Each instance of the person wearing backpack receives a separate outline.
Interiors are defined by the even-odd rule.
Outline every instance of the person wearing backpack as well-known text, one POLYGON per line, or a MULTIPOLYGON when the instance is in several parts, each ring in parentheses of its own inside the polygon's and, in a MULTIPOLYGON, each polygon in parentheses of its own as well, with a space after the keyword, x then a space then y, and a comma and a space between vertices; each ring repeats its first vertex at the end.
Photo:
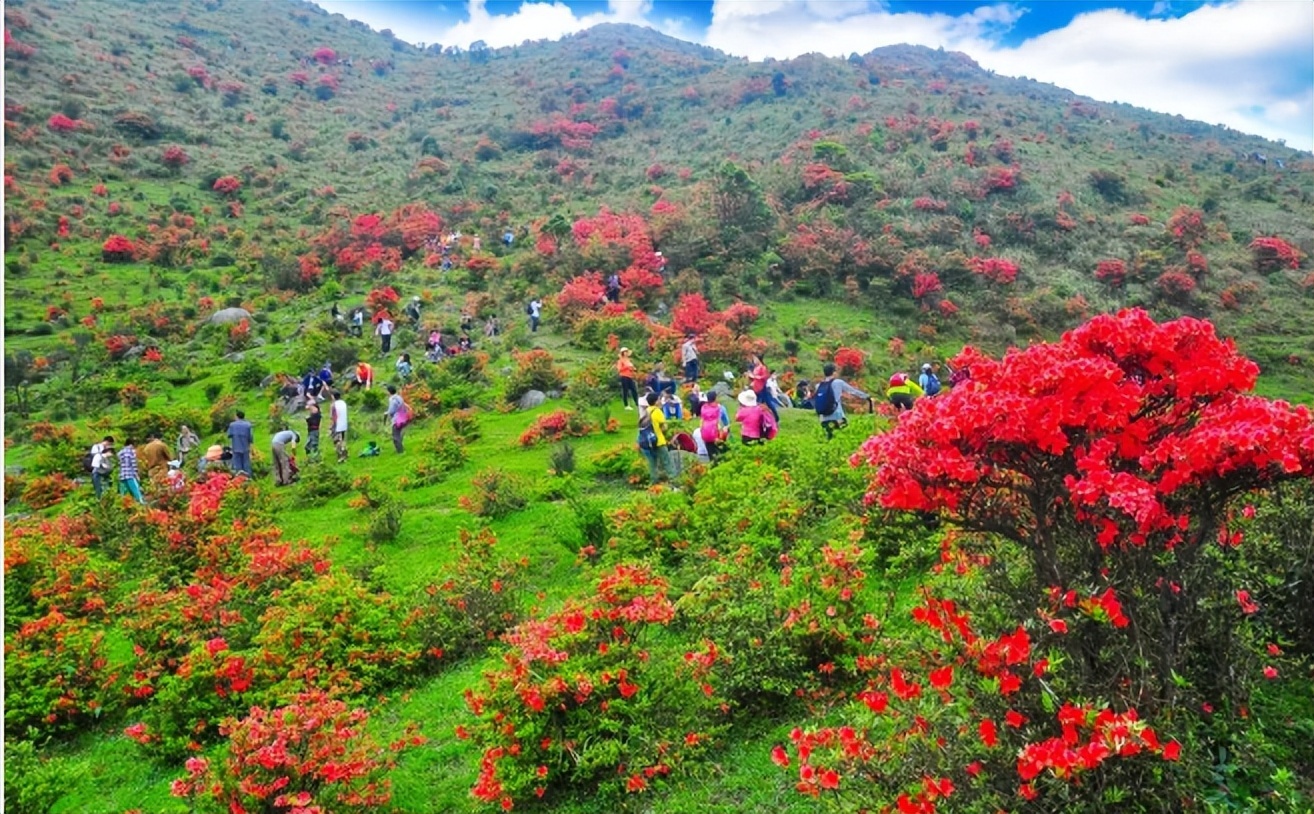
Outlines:
POLYGON ((912 409, 915 399, 925 394, 921 386, 910 378, 907 374, 900 372, 891 376, 886 393, 890 403, 899 411, 903 411, 912 409))
POLYGON ((536 333, 541 320, 541 313, 543 305, 541 301, 538 297, 534 297, 527 305, 527 314, 530 318, 531 333, 536 333))
POLYGON ((651 483, 656 483, 660 480, 673 478, 675 474, 670 458, 670 452, 664 432, 665 419, 660 407, 655 402, 655 394, 646 394, 638 399, 639 408, 637 442, 638 447, 648 464, 651 483))
POLYGON ((842 403, 842 396, 848 395, 868 401, 870 407, 873 401, 867 393, 852 386, 843 380, 835 376, 835 364, 827 363, 823 368, 823 378, 817 385, 812 397, 813 406, 827 435, 828 440, 832 439, 834 431, 847 426, 847 420, 842 403))
POLYGON ((389 398, 386 415, 391 420, 392 436, 395 452, 399 454, 404 453, 403 442, 403 431, 410 422, 411 418, 411 411, 394 385, 389 384, 386 388, 389 394, 389 398))
POLYGON ((930 363, 924 363, 921 369, 921 373, 919 377, 918 383, 926 396, 935 396, 941 391, 942 387, 939 379, 930 363))
POLYGON ((113 471, 115 457, 113 436, 106 435, 99 443, 92 446, 87 456, 84 460, 84 466, 90 472, 94 491, 97 499, 102 497, 110 476, 113 471))

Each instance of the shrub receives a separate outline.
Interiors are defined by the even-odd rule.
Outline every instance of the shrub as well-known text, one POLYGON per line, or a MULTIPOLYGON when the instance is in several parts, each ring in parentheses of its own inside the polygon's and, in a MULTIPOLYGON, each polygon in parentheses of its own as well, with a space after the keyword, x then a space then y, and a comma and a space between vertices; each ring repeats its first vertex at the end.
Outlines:
POLYGON ((562 390, 567 377, 564 369, 555 365, 551 353, 542 349, 534 349, 523 352, 512 352, 516 367, 507 381, 506 394, 507 401, 514 402, 530 390, 538 390, 544 392, 562 390))
POLYGON ((104 632, 81 618, 68 616, 53 606, 45 615, 24 623, 6 639, 4 728, 9 732, 34 732, 45 735, 75 729, 100 716, 117 701, 116 675, 110 670, 104 647, 104 632))
POLYGON ((239 391, 250 391, 260 387, 268 373, 263 363, 254 358, 246 358, 233 373, 232 380, 233 387, 239 391))
MULTIPOLYGON (((391 798, 389 774, 395 763, 390 751, 379 745, 365 731, 369 716, 363 709, 349 709, 345 703, 320 690, 301 692, 289 705, 268 710, 255 705, 242 720, 227 719, 222 726, 230 744, 222 765, 211 766, 209 759, 194 757, 187 760, 187 775, 172 782, 172 794, 203 804, 211 800, 215 806, 229 811, 286 810, 353 812, 370 812, 386 806, 391 798)), ((423 738, 412 732, 395 744, 392 753, 423 743, 423 738)))
POLYGON ((65 795, 69 787, 79 780, 83 772, 63 758, 40 757, 31 741, 15 740, 6 740, 4 746, 5 755, 4 794, 7 809, 24 814, 44 814, 52 809, 56 802, 65 795))
POLYGON ((1300 251, 1282 239, 1274 236, 1261 236, 1255 238, 1249 245, 1256 271, 1262 274, 1268 274, 1283 268, 1296 269, 1300 268, 1301 256, 1300 251))
POLYGON ((524 508, 528 503, 528 486, 520 477, 495 468, 481 470, 471 481, 473 489, 472 494, 460 497, 460 506, 476 516, 494 519, 499 519, 524 508))
POLYGON ((564 441, 553 448, 550 458, 550 471, 557 475, 566 475, 574 472, 576 464, 575 459, 575 449, 568 441, 564 441))
POLYGON ((23 503, 33 510, 39 510, 47 508, 60 502, 72 491, 76 488, 76 483, 60 472, 55 472, 49 475, 34 477, 28 480, 22 492, 21 498, 23 503))
POLYGON ((328 466, 303 467, 297 492, 297 501, 304 505, 316 505, 348 492, 352 486, 351 478, 342 469, 328 466))
POLYGON ((557 441, 569 437, 579 437, 587 435, 593 428, 577 414, 567 410, 556 410, 556 411, 538 416, 519 438, 518 443, 525 447, 535 446, 541 443, 557 441))

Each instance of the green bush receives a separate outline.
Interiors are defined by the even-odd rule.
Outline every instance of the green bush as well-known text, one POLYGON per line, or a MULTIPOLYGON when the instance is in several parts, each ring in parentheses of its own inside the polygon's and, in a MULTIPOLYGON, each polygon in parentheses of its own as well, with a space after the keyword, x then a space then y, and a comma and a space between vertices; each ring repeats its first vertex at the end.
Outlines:
POLYGON ((232 384, 235 390, 241 392, 254 390, 259 387, 269 373, 263 363, 253 358, 247 357, 239 366, 232 376, 232 384))
POLYGON ((298 502, 304 505, 316 505, 348 492, 352 486, 351 478, 342 468, 326 465, 302 467, 297 496, 298 502))
POLYGON ((475 475, 471 482, 473 489, 471 495, 460 497, 460 505, 475 516, 498 519, 525 508, 528 504, 528 487, 525 481, 520 477, 495 468, 488 468, 475 475))
POLYGON ((35 747, 31 742, 6 740, 4 747, 4 790, 5 810, 14 814, 46 814, 77 780, 83 772, 64 759, 39 756, 35 747))

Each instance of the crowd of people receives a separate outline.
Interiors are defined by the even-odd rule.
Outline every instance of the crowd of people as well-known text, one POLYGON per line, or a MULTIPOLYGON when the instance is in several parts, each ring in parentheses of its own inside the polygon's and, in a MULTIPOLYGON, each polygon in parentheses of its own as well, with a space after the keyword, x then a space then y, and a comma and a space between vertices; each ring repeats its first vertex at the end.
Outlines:
MULTIPOLYGON (((701 462, 715 463, 728 449, 732 429, 736 424, 741 445, 753 447, 773 440, 779 431, 781 409, 796 408, 815 412, 828 440, 848 424, 844 406, 845 397, 867 402, 869 410, 875 411, 875 397, 838 377, 835 364, 824 364, 820 381, 799 381, 792 397, 781 389, 776 376, 760 356, 750 356, 743 374, 746 385, 735 397, 736 411, 732 419, 724 403, 738 377, 732 370, 724 373, 725 385, 718 384, 705 391, 699 385, 702 369, 696 334, 689 333, 679 349, 684 373, 685 403, 677 394, 677 383, 666 374, 663 362, 655 362, 640 394, 637 368, 631 348, 621 347, 616 366, 624 410, 638 410, 637 445, 647 463, 652 483, 674 478, 681 469, 681 455, 686 452, 695 454, 701 462), (698 423, 691 433, 683 430, 685 420, 698 423)), ((917 398, 934 396, 942 392, 938 363, 924 363, 917 378, 900 371, 891 376, 884 396, 895 411, 911 410, 917 398)), ((969 377, 968 370, 953 371, 950 383, 957 384, 969 377)))

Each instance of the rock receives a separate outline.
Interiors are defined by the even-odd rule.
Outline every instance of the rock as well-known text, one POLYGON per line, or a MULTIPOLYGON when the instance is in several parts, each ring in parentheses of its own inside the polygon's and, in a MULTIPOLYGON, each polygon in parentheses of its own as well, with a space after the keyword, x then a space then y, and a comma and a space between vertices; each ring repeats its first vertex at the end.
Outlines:
POLYGON ((249 319, 253 316, 251 313, 242 308, 226 308, 217 311, 208 318, 207 322, 211 324, 225 324, 236 323, 244 319, 249 319))
POLYGON ((25 468, 21 465, 10 465, 5 467, 5 474, 12 476, 20 476, 24 474, 25 468))
POLYGON ((125 351, 122 358, 125 359, 136 359, 142 356, 147 348, 143 345, 135 345, 125 351))
POLYGON ((238 363, 243 362, 245 356, 244 352, 238 351, 225 355, 223 358, 228 361, 238 363))
POLYGON ((518 406, 520 410, 527 410, 544 404, 547 399, 545 392, 535 390, 529 390, 518 400, 518 406))
POLYGON ((559 390, 551 390, 546 393, 547 398, 550 400, 554 400, 562 398, 563 393, 559 390))
POLYGON ((732 392, 731 385, 724 381, 719 381, 709 389, 717 394, 718 400, 723 400, 730 396, 732 392))

